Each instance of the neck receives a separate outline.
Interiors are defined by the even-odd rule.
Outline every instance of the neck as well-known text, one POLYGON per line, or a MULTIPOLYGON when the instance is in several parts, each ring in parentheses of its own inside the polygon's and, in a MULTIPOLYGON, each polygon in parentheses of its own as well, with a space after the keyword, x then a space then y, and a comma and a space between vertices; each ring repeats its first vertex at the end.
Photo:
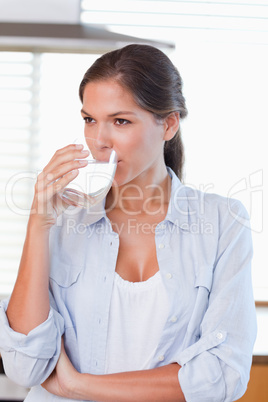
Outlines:
POLYGON ((139 214, 143 213, 152 215, 164 210, 169 202, 171 189, 171 179, 165 167, 161 172, 150 172, 140 176, 134 180, 126 184, 119 187, 113 187, 107 197, 106 204, 106 208, 116 209, 117 208, 132 215, 139 213, 139 214))

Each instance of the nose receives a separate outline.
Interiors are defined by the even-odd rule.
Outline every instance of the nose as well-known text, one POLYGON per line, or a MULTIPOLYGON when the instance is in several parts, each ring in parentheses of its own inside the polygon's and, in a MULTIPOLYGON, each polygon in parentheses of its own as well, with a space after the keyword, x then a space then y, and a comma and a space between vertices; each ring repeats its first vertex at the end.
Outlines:
POLYGON ((106 148, 111 148, 112 145, 111 140, 111 136, 109 130, 109 129, 106 125, 102 124, 97 127, 96 132, 95 143, 95 147, 99 149, 106 148))
POLYGON ((104 149, 107 148, 112 148, 112 144, 111 137, 109 130, 109 128, 104 125, 97 125, 99 126, 95 128, 94 132, 91 132, 90 135, 86 132, 86 140, 88 145, 90 149, 94 149, 99 151, 104 149))
POLYGON ((99 135, 99 137, 98 135, 94 141, 93 146, 97 149, 110 148, 109 141, 107 141, 107 140, 103 135, 99 135))

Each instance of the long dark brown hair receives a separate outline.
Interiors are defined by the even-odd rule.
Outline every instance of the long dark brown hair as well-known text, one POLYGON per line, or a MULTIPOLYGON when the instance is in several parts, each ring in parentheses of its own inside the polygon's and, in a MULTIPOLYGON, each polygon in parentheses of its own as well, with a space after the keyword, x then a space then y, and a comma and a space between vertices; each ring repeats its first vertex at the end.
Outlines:
MULTIPOLYGON (((145 110, 150 112, 159 120, 166 118, 171 112, 179 112, 181 120, 187 115, 187 109, 185 103, 185 99, 182 93, 182 79, 177 69, 170 60, 163 52, 156 48, 148 45, 132 44, 105 54, 96 60, 92 66, 87 70, 79 87, 79 96, 82 103, 85 86, 90 82, 104 80, 112 78, 131 93, 138 105, 145 110)), ((165 164, 168 166, 182 179, 183 175, 184 155, 184 149, 181 137, 180 127, 176 134, 170 141, 166 141, 164 147, 164 154, 165 164)))

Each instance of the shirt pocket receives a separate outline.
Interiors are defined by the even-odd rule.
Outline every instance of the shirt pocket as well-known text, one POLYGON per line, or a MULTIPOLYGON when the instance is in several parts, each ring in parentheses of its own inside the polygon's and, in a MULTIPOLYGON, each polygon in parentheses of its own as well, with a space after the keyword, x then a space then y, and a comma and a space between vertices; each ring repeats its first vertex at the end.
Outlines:
POLYGON ((50 275, 49 275, 51 280, 55 282, 56 282, 56 284, 62 288, 68 288, 75 284, 77 282, 83 268, 82 266, 73 264, 69 264, 65 262, 58 260, 54 261, 51 265, 50 275))
POLYGON ((75 327, 77 318, 81 313, 81 299, 83 295, 82 273, 83 267, 78 265, 72 264, 57 260, 51 264, 50 280, 51 306, 63 317, 65 330, 69 327, 75 327))

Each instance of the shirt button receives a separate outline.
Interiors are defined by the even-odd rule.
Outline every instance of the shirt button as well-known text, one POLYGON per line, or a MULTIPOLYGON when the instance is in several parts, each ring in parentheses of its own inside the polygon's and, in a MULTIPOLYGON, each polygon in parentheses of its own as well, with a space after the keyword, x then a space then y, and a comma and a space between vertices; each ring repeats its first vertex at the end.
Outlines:
POLYGON ((172 274, 171 273, 167 273, 166 276, 167 279, 171 279, 172 278, 172 274))
POLYGON ((160 227, 160 229, 165 229, 166 228, 166 224, 161 224, 160 227))
POLYGON ((164 361, 164 357, 165 359, 164 355, 160 355, 158 358, 159 361, 164 361))
POLYGON ((160 248, 158 249, 162 249, 166 247, 165 246, 163 243, 160 243, 158 247, 160 248))
POLYGON ((171 322, 175 323, 177 321, 177 317, 175 316, 174 315, 171 319, 171 322))
POLYGON ((223 335, 220 331, 218 334, 217 332, 216 338, 220 340, 221 339, 223 338, 223 335))

